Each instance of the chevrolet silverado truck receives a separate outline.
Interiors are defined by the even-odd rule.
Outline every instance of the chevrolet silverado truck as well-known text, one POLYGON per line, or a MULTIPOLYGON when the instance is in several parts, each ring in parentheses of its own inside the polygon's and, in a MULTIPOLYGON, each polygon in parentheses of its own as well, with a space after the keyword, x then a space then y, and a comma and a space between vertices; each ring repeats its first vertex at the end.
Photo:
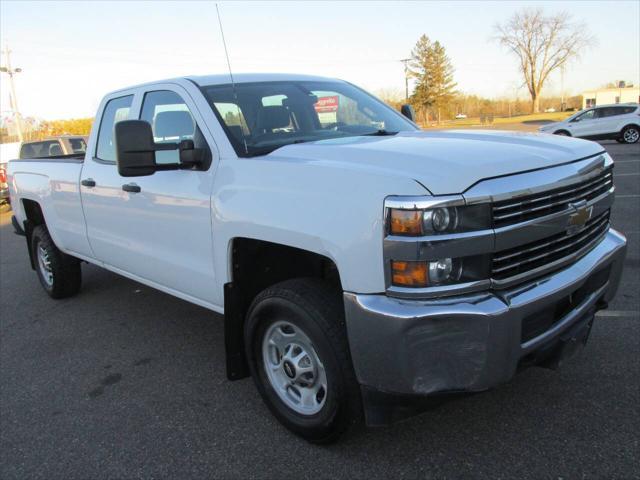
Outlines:
POLYGON ((425 399, 486 390, 511 379, 519 369, 531 365, 555 367, 586 342, 597 310, 605 308, 618 289, 626 246, 625 237, 610 227, 610 211, 614 198, 613 161, 598 143, 553 135, 490 131, 421 131, 413 121, 412 108, 403 106, 404 116, 348 82, 318 77, 270 74, 179 78, 127 88, 108 94, 100 104, 85 155, 12 160, 8 172, 16 232, 25 235, 31 263, 45 291, 53 298, 71 297, 81 289, 81 262, 94 264, 224 315, 226 370, 230 380, 252 376, 265 404, 288 429, 313 442, 330 442, 354 424, 383 425, 421 410, 425 399))

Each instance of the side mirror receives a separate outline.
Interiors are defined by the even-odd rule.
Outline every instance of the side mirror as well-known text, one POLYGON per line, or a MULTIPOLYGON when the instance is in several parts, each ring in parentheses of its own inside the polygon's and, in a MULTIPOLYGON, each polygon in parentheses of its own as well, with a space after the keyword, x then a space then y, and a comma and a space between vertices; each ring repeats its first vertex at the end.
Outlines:
POLYGON ((193 140, 183 140, 179 143, 155 143, 151 126, 148 122, 140 120, 127 120, 116 123, 115 128, 116 160, 119 174, 124 177, 147 176, 161 170, 167 170, 190 169, 204 165, 208 151, 202 148, 195 148, 193 140), (155 151, 179 150, 180 163, 168 164, 157 164, 155 151))
POLYGON ((204 165, 206 153, 204 148, 195 148, 193 140, 183 140, 178 144, 180 163, 180 168, 187 169, 194 167, 198 167, 204 165))
POLYGON ((403 104, 401 107, 401 113, 407 118, 413 122, 415 122, 415 117, 416 117, 414 108, 411 105, 407 104, 403 104))
POLYGON ((125 120, 115 124, 114 133, 116 152, 116 161, 119 174, 124 177, 146 176, 151 175, 158 169, 156 163, 155 152, 162 150, 175 150, 179 147, 177 143, 155 144, 151 126, 148 122, 140 120, 125 120))

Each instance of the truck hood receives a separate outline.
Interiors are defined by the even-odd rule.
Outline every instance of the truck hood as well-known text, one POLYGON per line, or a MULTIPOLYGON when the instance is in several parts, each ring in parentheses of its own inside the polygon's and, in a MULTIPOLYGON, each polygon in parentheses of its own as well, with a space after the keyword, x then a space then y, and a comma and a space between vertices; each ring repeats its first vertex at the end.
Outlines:
POLYGON ((285 146, 271 153, 266 158, 321 162, 351 169, 376 170, 385 175, 409 177, 419 182, 434 195, 462 193, 471 186, 481 180, 530 170, 550 167, 588 157, 602 152, 603 148, 597 143, 568 137, 507 131, 448 130, 427 132, 402 132, 392 136, 372 136, 340 138, 285 146))

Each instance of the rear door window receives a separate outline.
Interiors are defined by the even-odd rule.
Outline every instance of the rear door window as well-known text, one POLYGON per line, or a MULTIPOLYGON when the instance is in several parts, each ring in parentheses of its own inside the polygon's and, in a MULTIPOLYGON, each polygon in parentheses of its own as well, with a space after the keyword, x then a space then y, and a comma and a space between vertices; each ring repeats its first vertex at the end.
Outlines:
POLYGON ((124 120, 128 118, 133 98, 133 94, 132 95, 116 98, 109 100, 105 107, 102 117, 98 134, 96 157, 101 160, 115 163, 116 157, 114 140, 113 135, 115 123, 124 120))
POLYGON ((625 110, 621 107, 603 107, 605 108, 598 109, 598 118, 604 118, 611 117, 623 114, 623 110, 625 110))

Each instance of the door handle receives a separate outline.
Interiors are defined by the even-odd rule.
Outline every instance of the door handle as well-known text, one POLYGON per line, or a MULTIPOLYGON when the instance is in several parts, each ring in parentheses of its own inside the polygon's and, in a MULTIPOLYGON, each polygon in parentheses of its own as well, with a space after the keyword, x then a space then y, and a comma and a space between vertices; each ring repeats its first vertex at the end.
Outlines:
POLYGON ((122 186, 122 190, 127 192, 134 193, 138 193, 141 191, 141 187, 134 183, 128 183, 130 184, 125 184, 122 186))
POLYGON ((87 187, 91 188, 96 186, 96 182, 92 179, 90 178, 88 178, 81 181, 81 185, 87 187))

